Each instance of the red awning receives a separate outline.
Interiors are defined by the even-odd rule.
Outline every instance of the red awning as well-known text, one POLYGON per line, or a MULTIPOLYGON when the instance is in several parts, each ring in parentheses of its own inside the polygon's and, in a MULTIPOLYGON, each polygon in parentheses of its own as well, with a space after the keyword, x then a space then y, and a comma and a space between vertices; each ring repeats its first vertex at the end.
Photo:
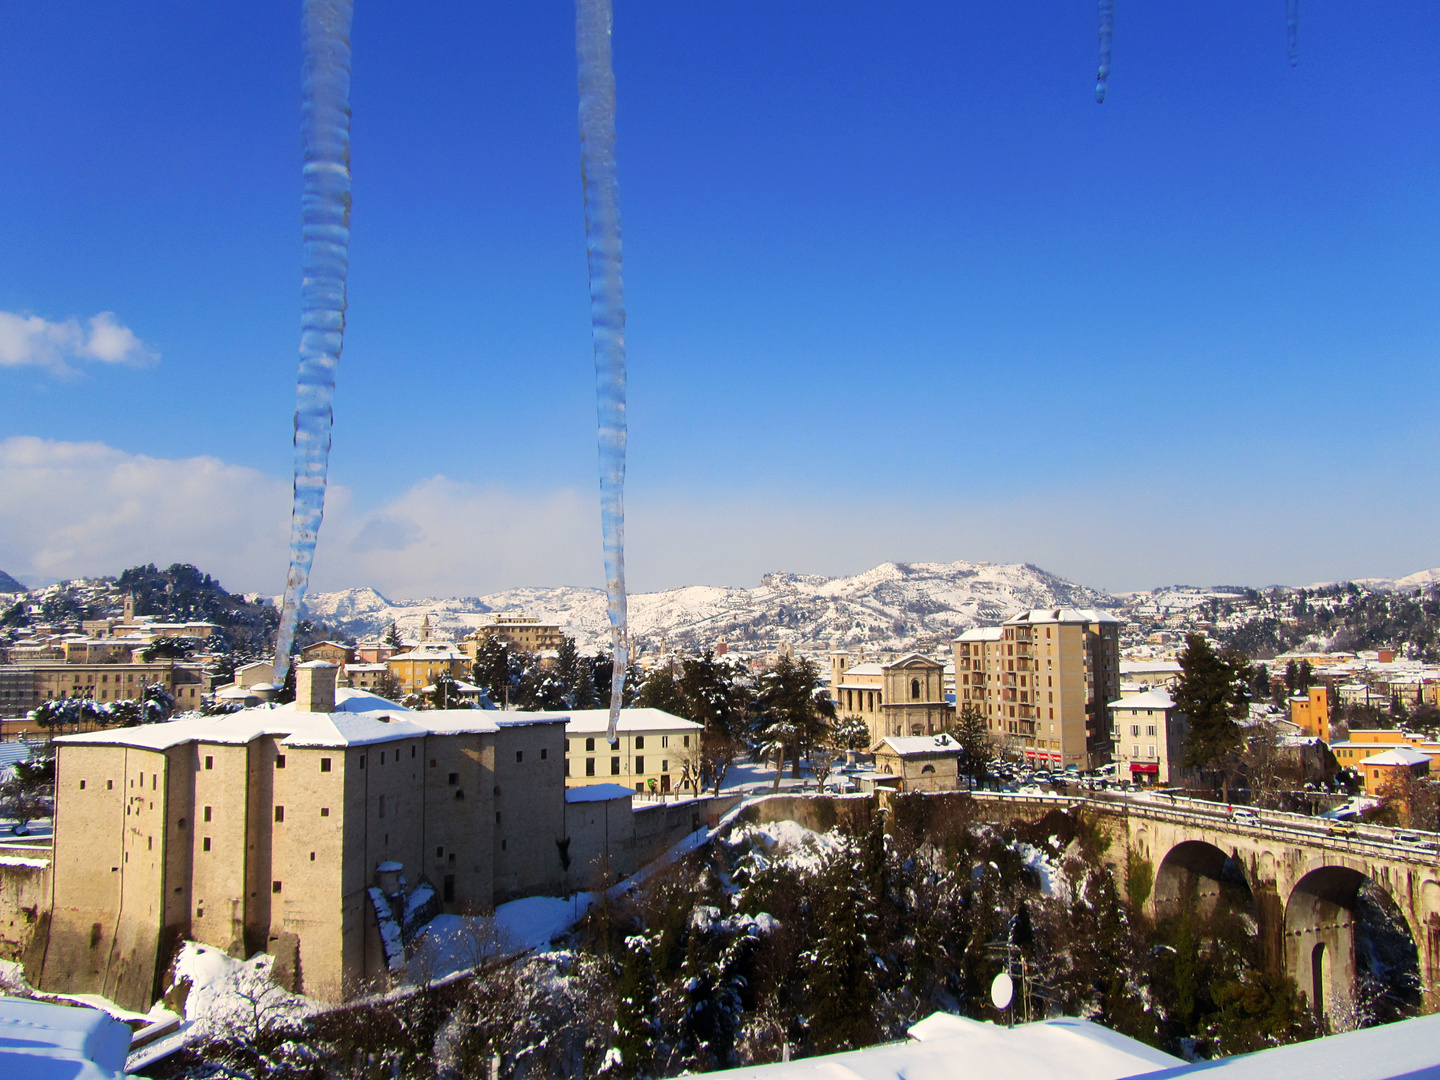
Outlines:
POLYGON ((1132 762, 1129 769, 1133 773, 1158 773, 1158 763, 1152 763, 1132 762))

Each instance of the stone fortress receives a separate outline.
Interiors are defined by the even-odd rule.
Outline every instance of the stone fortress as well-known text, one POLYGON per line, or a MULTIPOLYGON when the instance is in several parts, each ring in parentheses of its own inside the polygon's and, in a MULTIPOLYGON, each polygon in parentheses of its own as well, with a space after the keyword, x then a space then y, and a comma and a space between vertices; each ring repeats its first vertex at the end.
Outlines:
MULTIPOLYGON (((660 803, 631 810, 632 792, 617 786, 566 793, 566 714, 464 710, 410 711, 367 692, 336 686, 337 667, 317 660, 297 666, 297 700, 219 716, 77 734, 58 739, 54 846, 49 873, 49 912, 24 912, 34 923, 12 943, 33 983, 49 991, 101 994, 128 1008, 146 1009, 163 990, 168 961, 183 939, 207 943, 237 956, 274 953, 277 982, 323 1001, 342 1001, 385 982, 405 961, 384 925, 390 904, 405 910, 405 889, 425 885, 429 911, 478 914, 523 895, 564 895, 595 883, 595 875, 625 876, 725 810, 735 799, 660 803)), ((31 881, 21 890, 33 898, 44 887, 31 881)))

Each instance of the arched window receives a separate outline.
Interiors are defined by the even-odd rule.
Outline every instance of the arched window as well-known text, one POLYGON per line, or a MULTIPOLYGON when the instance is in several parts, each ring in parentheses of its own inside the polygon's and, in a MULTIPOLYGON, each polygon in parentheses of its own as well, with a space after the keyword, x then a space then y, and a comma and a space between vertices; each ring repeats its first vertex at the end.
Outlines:
POLYGON ((921 696, 920 680, 912 678, 911 685, 911 694, 912 700, 919 700, 921 696))
POLYGON ((925 734, 921 725, 912 725, 912 735, 918 736, 925 734))
POLYGON ((934 765, 927 764, 922 767, 921 772, 923 775, 928 773, 932 774, 936 771, 934 765))

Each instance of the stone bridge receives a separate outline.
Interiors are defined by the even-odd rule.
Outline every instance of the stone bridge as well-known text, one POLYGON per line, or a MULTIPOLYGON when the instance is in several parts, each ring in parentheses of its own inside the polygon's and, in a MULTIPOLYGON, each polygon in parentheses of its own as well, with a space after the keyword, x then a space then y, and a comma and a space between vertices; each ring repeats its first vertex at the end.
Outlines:
POLYGON ((1054 808, 1083 808, 1113 840, 1106 856, 1124 890, 1128 869, 1138 861, 1153 872, 1153 885, 1144 907, 1153 918, 1174 912, 1189 889, 1203 908, 1229 887, 1253 903, 1260 953, 1268 969, 1287 972, 1317 1011, 1339 1021, 1354 1004, 1357 975, 1355 913, 1361 887, 1370 880, 1390 899, 1417 949, 1425 1013, 1440 1009, 1440 837, 1364 825, 1348 827, 1301 815, 1261 810, 1253 819, 1236 819, 1225 806, 1182 798, 1169 803, 974 793, 979 817, 1036 819, 1054 808))

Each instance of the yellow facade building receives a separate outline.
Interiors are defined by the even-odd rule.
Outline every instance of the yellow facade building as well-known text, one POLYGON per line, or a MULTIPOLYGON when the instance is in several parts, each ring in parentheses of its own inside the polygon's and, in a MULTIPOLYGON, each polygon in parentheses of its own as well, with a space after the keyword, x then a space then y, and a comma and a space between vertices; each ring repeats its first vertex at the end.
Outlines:
POLYGON ((653 708, 622 708, 617 726, 618 743, 613 746, 606 740, 609 720, 609 709, 577 710, 568 713, 565 750, 565 783, 571 788, 603 783, 620 785, 639 793, 669 793, 687 789, 694 794, 700 773, 701 725, 653 708))

